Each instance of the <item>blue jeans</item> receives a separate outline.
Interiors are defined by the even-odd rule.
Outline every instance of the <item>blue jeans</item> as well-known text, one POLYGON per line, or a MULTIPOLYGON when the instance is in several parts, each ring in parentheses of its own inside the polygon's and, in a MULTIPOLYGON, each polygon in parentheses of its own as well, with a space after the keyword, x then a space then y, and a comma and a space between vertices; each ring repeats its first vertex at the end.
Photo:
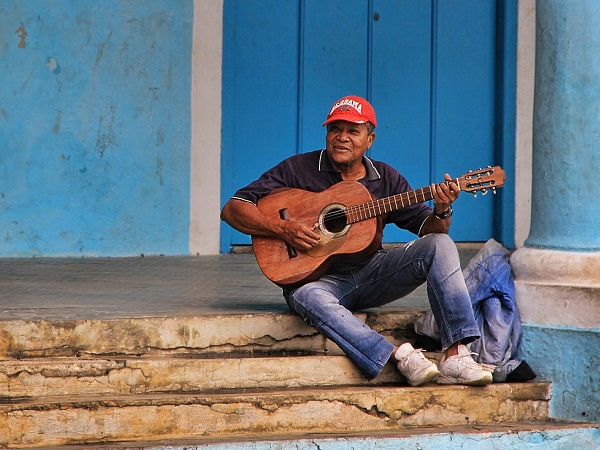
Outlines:
POLYGON ((469 295, 461 269, 458 252, 454 243, 447 234, 430 234, 389 251, 380 250, 362 267, 342 273, 329 274, 314 282, 308 283, 296 289, 284 291, 284 295, 290 308, 302 317, 306 322, 339 346, 368 379, 375 378, 381 371, 393 352, 394 346, 350 312, 382 306, 407 295, 426 281, 430 305, 439 328, 444 349, 459 341, 467 344, 480 336, 469 295))

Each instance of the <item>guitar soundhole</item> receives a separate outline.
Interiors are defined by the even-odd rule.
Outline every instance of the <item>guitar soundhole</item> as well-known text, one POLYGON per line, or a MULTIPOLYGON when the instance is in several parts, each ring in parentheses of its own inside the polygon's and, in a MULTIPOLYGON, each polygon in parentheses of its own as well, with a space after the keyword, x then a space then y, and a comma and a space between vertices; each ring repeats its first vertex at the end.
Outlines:
POLYGON ((343 210, 337 208, 329 211, 325 214, 324 219, 324 223, 325 229, 331 233, 336 234, 342 232, 346 228, 347 224, 346 215, 343 210))

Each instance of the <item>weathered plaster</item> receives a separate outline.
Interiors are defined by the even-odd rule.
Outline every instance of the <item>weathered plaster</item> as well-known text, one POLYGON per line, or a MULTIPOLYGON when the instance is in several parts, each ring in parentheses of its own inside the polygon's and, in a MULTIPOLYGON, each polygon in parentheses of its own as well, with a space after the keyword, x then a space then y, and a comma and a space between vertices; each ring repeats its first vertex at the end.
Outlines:
MULTIPOLYGON (((0 357, 20 358, 124 354, 129 355, 143 355, 149 353, 159 353, 194 352, 198 354, 220 354, 241 351, 261 353, 282 351, 325 352, 332 353, 341 352, 338 348, 300 318, 291 314, 258 314, 191 317, 168 317, 101 320, 31 321, 22 320, 0 321, 0 357)), ((416 311, 381 314, 356 315, 384 335, 390 335, 390 339, 404 339, 412 333, 409 326, 420 313, 416 311)))
MULTIPOLYGON (((480 450, 537 450, 541 448, 572 449, 591 449, 600 447, 600 430, 596 428, 581 428, 563 427, 535 429, 516 429, 512 427, 497 430, 492 427, 477 427, 477 430, 467 430, 456 428, 451 432, 429 430, 433 434, 423 434, 415 431, 392 437, 380 436, 372 433, 368 436, 346 436, 329 438, 300 436, 295 439, 289 436, 281 440, 216 443, 191 444, 168 446, 169 450, 295 450, 301 449, 328 450, 373 450, 426 449, 462 450, 473 448, 480 450)), ((156 450, 164 448, 160 446, 148 447, 148 450, 156 450)))
POLYGON ((553 386, 550 413, 552 417, 563 420, 586 421, 600 423, 600 373, 598 369, 600 362, 600 328, 593 330, 586 330, 573 328, 544 326, 529 323, 524 325, 523 340, 523 351, 527 356, 527 360, 542 380, 551 381, 553 386))
POLYGON ((116 0, 96 1, 24 2, 17 0, 3 0, 0 18, 0 174, 0 256, 16 257, 45 256, 108 256, 150 254, 188 254, 189 199, 190 105, 192 24, 192 0, 123 2, 116 0))
POLYGON ((255 393, 173 394, 107 398, 95 397, 78 399, 73 401, 63 400, 55 403, 34 401, 10 405, 0 405, 0 445, 27 446, 137 439, 171 439, 197 436, 248 435, 260 433, 293 433, 314 431, 338 433, 350 430, 366 432, 387 431, 426 423, 430 426, 473 425, 480 423, 503 423, 542 420, 547 414, 548 391, 545 385, 516 384, 491 386, 483 388, 440 386, 429 389, 413 388, 365 388, 357 387, 272 391, 255 393), (69 423, 69 435, 65 436, 64 423, 69 423))

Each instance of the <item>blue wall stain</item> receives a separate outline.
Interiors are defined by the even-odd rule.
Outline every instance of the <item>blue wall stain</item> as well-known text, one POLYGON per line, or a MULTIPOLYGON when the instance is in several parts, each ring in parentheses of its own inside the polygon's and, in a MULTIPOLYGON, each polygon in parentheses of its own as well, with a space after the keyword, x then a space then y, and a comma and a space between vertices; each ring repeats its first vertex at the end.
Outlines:
POLYGON ((600 423, 600 373, 597 369, 600 365, 600 329, 586 330, 582 329, 549 327, 528 323, 523 326, 523 352, 527 357, 527 361, 538 375, 538 380, 552 381, 552 396, 550 414, 554 419, 600 423))
POLYGON ((140 0, 124 1, 55 0, 24 2, 17 0, 4 0, 0 6, 0 173, 0 257, 53 256, 120 256, 141 254, 187 254, 189 237, 190 108, 193 0, 140 0))

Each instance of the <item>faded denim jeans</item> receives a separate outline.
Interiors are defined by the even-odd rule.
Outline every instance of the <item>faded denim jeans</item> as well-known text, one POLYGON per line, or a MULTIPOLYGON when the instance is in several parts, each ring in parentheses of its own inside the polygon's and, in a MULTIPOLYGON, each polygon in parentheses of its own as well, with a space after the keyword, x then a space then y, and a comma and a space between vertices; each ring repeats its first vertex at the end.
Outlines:
POLYGON ((393 353, 394 345, 353 315, 351 312, 382 306, 407 295, 427 281, 427 292, 431 308, 438 324, 444 349, 461 340, 465 344, 472 341, 480 336, 469 295, 461 269, 458 252, 455 243, 445 234, 430 234, 388 251, 380 250, 362 267, 342 273, 329 274, 295 289, 284 291, 284 295, 290 308, 299 315, 310 325, 338 345, 368 379, 376 378, 393 353))

